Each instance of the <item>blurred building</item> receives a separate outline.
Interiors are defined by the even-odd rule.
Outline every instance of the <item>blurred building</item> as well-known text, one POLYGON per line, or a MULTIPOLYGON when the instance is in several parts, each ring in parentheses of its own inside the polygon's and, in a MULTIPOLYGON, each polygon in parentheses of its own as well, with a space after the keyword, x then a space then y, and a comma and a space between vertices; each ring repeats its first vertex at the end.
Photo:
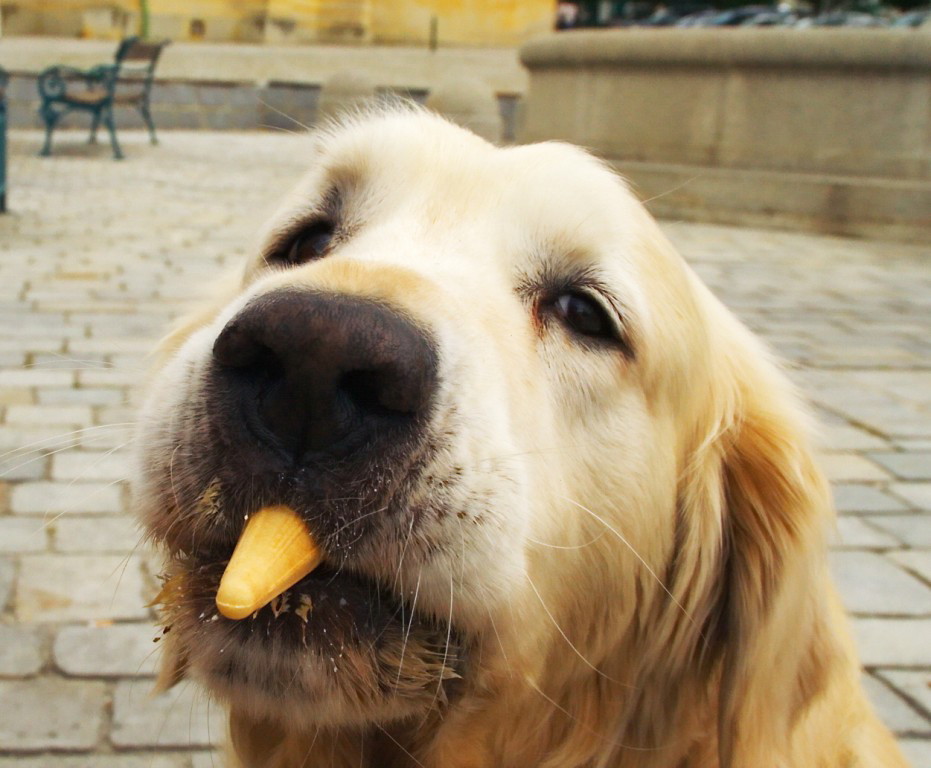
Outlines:
POLYGON ((514 45, 552 28, 556 3, 552 0, 0 0, 3 30, 5 35, 40 35, 97 38, 117 38, 138 32, 146 24, 150 37, 192 41, 197 40, 267 43, 347 42, 414 45, 435 43, 469 45, 514 45))

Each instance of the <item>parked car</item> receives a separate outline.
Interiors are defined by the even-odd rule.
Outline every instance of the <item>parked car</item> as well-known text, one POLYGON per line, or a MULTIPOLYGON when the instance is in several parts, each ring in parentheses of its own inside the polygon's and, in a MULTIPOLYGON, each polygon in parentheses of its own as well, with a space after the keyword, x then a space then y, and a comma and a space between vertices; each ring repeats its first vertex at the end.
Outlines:
POLYGON ((792 26, 800 19, 800 14, 794 11, 767 10, 750 17, 741 22, 741 26, 750 27, 775 26, 792 26))
POLYGON ((876 27, 883 27, 889 25, 884 18, 867 13, 850 11, 834 11, 801 20, 795 25, 800 28, 817 27, 840 27, 838 26, 863 28, 876 27))
POLYGON ((918 28, 924 26, 931 26, 931 10, 926 9, 924 10, 912 11, 903 14, 891 22, 890 26, 894 28, 918 28))
POLYGON ((689 27, 707 27, 738 26, 743 24, 747 21, 762 14, 768 14, 774 12, 771 6, 750 5, 732 9, 703 11, 685 17, 678 22, 676 26, 689 27))

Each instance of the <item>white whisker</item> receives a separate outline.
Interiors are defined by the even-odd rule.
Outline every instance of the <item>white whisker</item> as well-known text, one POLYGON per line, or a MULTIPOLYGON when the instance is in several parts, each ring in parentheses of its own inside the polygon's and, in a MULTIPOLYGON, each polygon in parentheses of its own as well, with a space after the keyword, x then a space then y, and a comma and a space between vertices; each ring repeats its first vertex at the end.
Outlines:
MULTIPOLYGON (((402 642, 402 646, 397 676, 395 684, 396 689, 400 683, 400 679, 402 674, 404 658, 415 614, 416 605, 418 598, 420 589, 422 573, 422 568, 418 573, 418 577, 412 602, 410 619, 407 625, 402 642)), ((401 602, 403 607, 404 601, 401 602)))
POLYGON ((529 574, 525 572, 525 576, 544 610, 559 633, 576 655, 591 669, 601 677, 609 681, 627 688, 633 687, 628 684, 622 682, 611 677, 599 669, 588 660, 575 645, 567 635, 549 609, 529 574))
POLYGON ((598 535, 589 541, 582 544, 569 546, 557 545, 539 541, 528 537, 527 541, 537 546, 560 550, 578 550, 583 549, 596 543, 604 536, 604 530, 598 535))
POLYGON ((569 498, 562 496, 562 499, 592 516, 619 539, 637 559, 651 576, 696 629, 703 642, 706 638, 697 623, 691 615, 672 593, 652 568, 625 537, 606 521, 591 510, 569 498))
POLYGON ((595 736, 609 745, 633 751, 653 752, 664 748, 663 746, 651 747, 645 747, 635 746, 619 742, 596 731, 584 722, 579 719, 540 689, 533 680, 525 677, 525 682, 536 692, 557 709, 570 719, 595 736))
POLYGON ((78 429, 48 438, 44 438, 10 450, 0 453, 0 459, 3 459, 13 454, 25 452, 30 452, 30 450, 42 450, 46 443, 53 443, 67 439, 72 440, 81 441, 87 432, 118 428, 135 426, 135 422, 122 422, 95 426, 78 429))
POLYGON ((402 745, 382 726, 375 721, 374 725, 386 736, 409 758, 418 766, 422 768, 426 767, 418 760, 402 745))
MULTIPOLYGON (((302 123, 292 116, 273 106, 263 99, 259 98, 258 101, 264 106, 307 131, 313 130, 309 126, 302 123)), ((280 128, 278 129, 284 131, 297 135, 303 135, 293 131, 286 131, 286 129, 280 128)), ((273 129, 276 126, 266 126, 273 129)))
POLYGON ((454 586, 451 572, 449 575, 450 593, 449 612, 447 622, 447 631, 443 658, 436 691, 428 711, 432 710, 438 698, 443 685, 451 640, 452 623, 452 619, 454 600, 454 586))

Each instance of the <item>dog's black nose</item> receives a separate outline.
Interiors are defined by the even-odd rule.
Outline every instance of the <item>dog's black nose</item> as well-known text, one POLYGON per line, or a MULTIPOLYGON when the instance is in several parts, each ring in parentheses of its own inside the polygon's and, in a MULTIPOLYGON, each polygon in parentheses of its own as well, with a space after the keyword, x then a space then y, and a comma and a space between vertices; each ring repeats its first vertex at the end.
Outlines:
POLYGON ((398 436, 398 429, 408 429, 425 416, 433 397, 436 381, 437 359, 435 344, 425 331, 390 307, 370 300, 335 294, 287 289, 266 294, 246 306, 224 328, 213 345, 216 382, 243 406, 243 415, 260 438, 275 443, 295 457, 318 451, 342 452, 398 436))

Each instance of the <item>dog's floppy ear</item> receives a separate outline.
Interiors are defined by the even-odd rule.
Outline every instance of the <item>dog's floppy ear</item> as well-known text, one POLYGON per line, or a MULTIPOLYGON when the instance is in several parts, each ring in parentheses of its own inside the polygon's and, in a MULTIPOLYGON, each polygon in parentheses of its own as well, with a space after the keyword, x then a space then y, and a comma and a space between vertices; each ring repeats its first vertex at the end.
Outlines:
POLYGON ((740 328, 735 331, 734 346, 724 352, 731 389, 727 398, 731 411, 718 437, 719 475, 717 508, 721 517, 721 590, 715 635, 723 646, 719 700, 719 747, 721 768, 772 765, 775 755, 785 759, 790 745, 781 742, 825 682, 834 654, 840 653, 824 622, 834 607, 828 604, 825 530, 832 514, 829 487, 813 461, 804 413, 787 380, 768 359, 758 343, 740 328))

